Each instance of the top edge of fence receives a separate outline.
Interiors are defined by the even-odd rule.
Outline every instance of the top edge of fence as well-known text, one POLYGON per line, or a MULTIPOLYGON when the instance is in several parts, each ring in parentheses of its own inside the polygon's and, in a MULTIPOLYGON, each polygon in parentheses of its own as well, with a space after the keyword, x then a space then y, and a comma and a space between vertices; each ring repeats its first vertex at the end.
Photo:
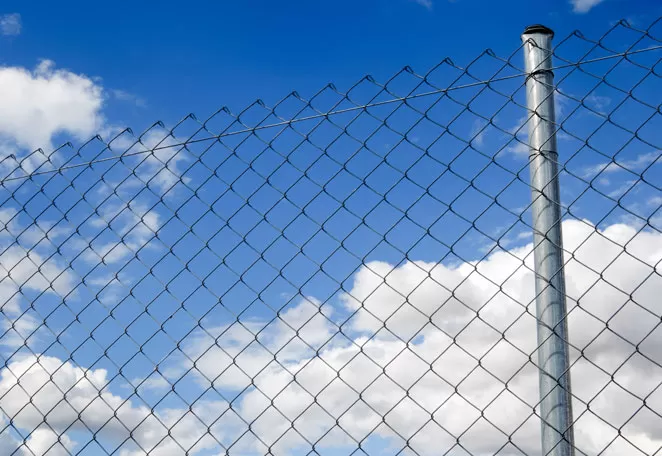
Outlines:
MULTIPOLYGON (((362 77, 344 92, 338 90, 333 83, 329 83, 308 98, 301 97, 296 91, 291 92, 271 106, 258 98, 236 114, 225 105, 201 121, 192 113, 186 115, 169 130, 162 121, 157 121, 136 136, 130 128, 115 129, 105 139, 100 132, 76 146, 69 141, 55 148, 47 155, 42 148, 34 150, 20 157, 13 153, 0 158, 0 166, 6 169, 5 175, 0 175, 0 185, 64 171, 156 152, 160 150, 185 147, 191 144, 218 141, 226 137, 249 134, 272 128, 287 127, 299 123, 359 112, 395 104, 405 104, 413 100, 446 94, 450 92, 521 78, 523 87, 526 72, 518 64, 510 63, 514 58, 518 58, 523 42, 508 57, 500 57, 490 49, 486 49, 464 67, 456 65, 450 58, 443 59, 423 74, 418 74, 407 65, 382 84, 369 75, 362 77), (408 95, 398 96, 388 89, 388 84, 403 73, 408 73, 419 79, 419 84, 408 95), (471 66, 486 55, 504 64, 487 79, 480 79, 470 73, 471 66), (430 82, 429 76, 444 65, 460 71, 458 77, 445 87, 438 87, 430 82), (350 92, 366 81, 378 87, 378 91, 368 103, 356 103, 351 99, 350 92), (102 149, 97 158, 107 151, 122 151, 111 156, 73 163, 83 149, 93 142, 101 143, 102 149), (315 98, 329 89, 341 98, 330 110, 321 111, 312 106, 315 98), (288 118, 278 116, 275 109, 293 97, 304 104, 299 111, 288 118), (222 112, 234 119, 224 131, 212 134, 205 126, 222 112), (188 119, 200 124, 200 129, 187 139, 177 138, 174 131, 188 119), (240 117, 256 106, 265 110, 266 116, 255 125, 245 124, 240 117), (158 126, 163 127, 163 138, 157 146, 148 147, 140 140, 158 126), (46 164, 54 165, 51 159, 64 149, 75 150, 74 154, 59 165, 42 168, 46 164), (26 171, 25 166, 37 154, 45 157, 36 169, 26 171), (414 93, 423 83, 433 89, 418 93, 414 93), (127 135, 135 140, 121 146, 121 138, 127 135), (179 140, 166 144, 161 144, 168 136, 179 140), (507 69, 515 70, 511 74, 496 76, 507 69), (279 117, 277 122, 263 123, 266 119, 279 117), (474 82, 458 83, 466 77, 472 78, 474 82), (392 97, 382 100, 375 100, 387 93, 392 97), (340 108, 338 106, 348 101, 352 106, 340 108), (198 136, 201 131, 207 131, 208 135, 198 136), (303 111, 316 113, 301 116, 303 111), (11 168, 7 162, 15 162, 11 168)), ((595 45, 591 50, 599 49, 601 41, 616 29, 623 28, 637 32, 644 37, 649 37, 661 44, 640 49, 631 49, 594 58, 586 58, 590 52, 574 62, 562 59, 560 64, 553 65, 550 70, 564 69, 621 57, 626 58, 631 55, 662 50, 662 37, 656 38, 648 32, 662 21, 662 15, 652 21, 646 28, 635 28, 626 18, 616 22, 596 40, 591 40, 578 30, 569 33, 563 39, 557 40, 552 52, 556 52, 558 47, 574 37, 595 45)), ((522 36, 536 34, 556 35, 552 29, 542 24, 532 24, 524 28, 522 36)))

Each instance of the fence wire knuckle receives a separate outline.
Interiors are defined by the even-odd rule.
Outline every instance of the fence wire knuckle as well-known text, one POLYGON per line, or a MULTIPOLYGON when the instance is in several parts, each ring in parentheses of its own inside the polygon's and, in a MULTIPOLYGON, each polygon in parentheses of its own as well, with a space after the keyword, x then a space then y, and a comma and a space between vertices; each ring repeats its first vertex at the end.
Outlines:
POLYGON ((49 150, 6 153, 0 161, 0 455, 421 455, 658 455, 662 453, 662 276, 662 78, 662 21, 645 26, 619 21, 598 38, 576 31, 562 38, 540 25, 528 27, 509 56, 487 49, 463 66, 447 57, 424 74, 407 65, 385 81, 366 75, 344 91, 330 83, 311 95, 295 91, 274 102, 258 99, 239 111, 224 106, 206 118, 190 113, 171 126, 159 120, 139 134, 125 127, 49 150))

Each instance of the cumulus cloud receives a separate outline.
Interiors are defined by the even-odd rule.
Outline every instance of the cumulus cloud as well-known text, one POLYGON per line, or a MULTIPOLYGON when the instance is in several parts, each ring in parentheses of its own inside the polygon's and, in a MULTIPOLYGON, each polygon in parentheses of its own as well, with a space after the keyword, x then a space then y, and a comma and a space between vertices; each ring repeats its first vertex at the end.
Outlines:
MULTIPOLYGON (((85 141, 98 133, 110 138, 119 132, 119 128, 108 123, 103 113, 104 103, 108 98, 131 102, 142 107, 145 103, 140 97, 122 90, 105 90, 97 79, 56 67, 53 61, 43 60, 33 69, 14 66, 0 67, 0 152, 0 166, 9 174, 19 167, 25 172, 32 172, 49 160, 57 162, 58 155, 51 156, 55 139, 63 143, 68 140, 85 141)), ((136 156, 137 176, 144 182, 148 181, 150 186, 165 191, 180 179, 180 167, 185 158, 185 153, 180 153, 181 147, 172 146, 178 141, 165 131, 152 129, 141 136, 139 140, 130 141, 125 134, 113 142, 113 150, 123 152, 130 148, 129 152, 157 149, 150 154, 136 156)))
MULTIPOLYGON (((32 172, 50 160, 57 163, 58 154, 51 156, 55 139, 64 142, 69 139, 84 141, 99 132, 112 136, 120 130, 115 126, 108 124, 103 113, 104 102, 108 98, 134 102, 138 105, 145 103, 139 97, 122 90, 105 91, 98 81, 85 75, 58 68, 51 60, 43 60, 33 69, 7 66, 0 68, 0 146, 0 166, 9 174, 20 166, 24 172, 32 172)), ((165 192, 181 179, 181 165, 186 159, 181 146, 175 146, 177 140, 164 130, 151 129, 133 142, 124 135, 112 143, 113 150, 133 153, 143 151, 152 152, 133 157, 135 161, 129 160, 136 168, 136 184, 142 186, 146 181, 151 188, 165 192)))
MULTIPOLYGON (((9 364, 0 372, 0 408, 23 433, 48 427, 72 440, 73 431, 87 427, 117 446, 130 439, 118 452, 124 456, 225 453, 236 454, 288 454, 311 447, 339 449, 380 439, 392 448, 408 448, 418 454, 539 454, 539 421, 535 415, 538 399, 537 346, 531 244, 493 253, 483 261, 451 265, 413 261, 398 266, 378 261, 367 263, 355 274, 351 288, 335 303, 322 304, 311 296, 281 312, 277 320, 244 319, 204 331, 199 329, 180 343, 183 356, 177 369, 163 367, 157 390, 162 390, 163 378, 173 385, 192 369, 198 389, 237 398, 230 405, 222 396, 201 397, 190 406, 156 411, 108 390, 110 374, 102 369, 86 369, 52 356, 27 356, 9 364), (342 315, 353 315, 340 325, 342 315)), ((652 455, 662 444, 661 425, 662 393, 657 390, 662 377, 662 330, 658 328, 662 310, 657 294, 662 284, 657 265, 662 259, 662 234, 619 223, 598 230, 588 222, 575 220, 563 224, 566 266, 576 437, 579 454, 606 455, 634 454, 633 445, 652 455)), ((65 438, 63 446, 76 444, 65 438)), ((42 441, 54 441, 46 434, 42 441)))
POLYGON ((76 281, 73 274, 52 257, 46 257, 35 250, 30 250, 18 245, 4 246, 0 255, 0 327, 2 331, 0 335, 0 344, 7 347, 21 347, 33 334, 40 324, 36 316, 26 311, 22 303, 23 297, 33 292, 41 294, 49 294, 61 297, 69 295, 74 288, 76 281))
POLYGON ((581 14, 589 12, 593 8, 605 0, 570 0, 570 4, 572 5, 574 14, 575 13, 581 14))
POLYGON ((103 88, 86 76, 62 69, 57 69, 52 61, 44 60, 32 70, 19 67, 0 67, 0 138, 24 149, 33 150, 38 148, 51 149, 51 141, 56 134, 65 133, 80 139, 87 139, 99 129, 103 122, 101 111, 103 103, 103 88))
MULTIPOLYGON (((106 439, 117 447, 134 432, 132 444, 136 450, 127 450, 124 455, 145 454, 157 448, 152 454, 162 455, 181 454, 194 447, 195 451, 209 447, 211 438, 205 435, 205 429, 197 415, 205 418, 205 409, 214 410, 228 406, 201 401, 191 409, 170 409, 161 414, 153 412, 146 406, 134 405, 129 401, 105 390, 108 380, 106 371, 102 369, 87 370, 50 356, 28 356, 10 363, 0 373, 0 407, 6 416, 11 417, 14 426, 32 433, 37 432, 36 441, 29 440, 24 444, 29 448, 46 449, 56 442, 54 436, 65 435, 60 441, 65 448, 74 444, 66 433, 91 429, 101 432, 99 438, 106 439)), ((45 454, 39 451, 34 454, 45 454)))
POLYGON ((66 435, 61 435, 55 432, 46 426, 42 426, 32 432, 27 440, 24 444, 22 450, 22 454, 28 455, 68 456, 71 455, 74 449, 74 442, 66 435))
MULTIPOLYGON (((329 318, 331 311, 308 298, 270 325, 253 322, 236 323, 197 337, 183 347, 199 374, 199 380, 221 390, 247 391, 236 407, 218 421, 218 428, 229 441, 239 440, 249 430, 258 436, 238 446, 250 454, 260 454, 270 447, 275 454, 284 454, 318 441, 320 446, 341 447, 379 436, 398 448, 406 439, 417 454, 463 454, 456 441, 473 454, 539 454, 539 423, 533 412, 537 403, 536 337, 531 244, 493 254, 485 261, 454 266, 412 261, 398 267, 384 262, 370 262, 355 275, 353 287, 343 298, 344 305, 355 315, 340 331, 329 318)), ((662 332, 656 328, 662 309, 654 293, 662 284, 655 265, 662 259, 662 236, 619 223, 600 231, 584 221, 569 221, 564 224, 566 248, 576 254, 566 256, 567 289, 573 365, 577 446, 585 454, 621 454, 631 451, 631 441, 641 448, 658 448, 662 443, 662 435, 649 416, 662 411, 662 396, 655 391, 661 379, 662 332)))
POLYGON ((6 36, 16 36, 20 34, 22 27, 21 18, 20 14, 16 13, 11 13, 0 16, 0 34, 6 36))
POLYGON ((47 426, 43 426, 33 431, 27 438, 22 441, 19 437, 11 434, 7 431, 7 420, 0 414, 0 425, 5 431, 0 434, 0 448, 7 454, 19 456, 34 456, 38 455, 57 456, 68 456, 73 453, 75 444, 67 435, 59 435, 47 426))

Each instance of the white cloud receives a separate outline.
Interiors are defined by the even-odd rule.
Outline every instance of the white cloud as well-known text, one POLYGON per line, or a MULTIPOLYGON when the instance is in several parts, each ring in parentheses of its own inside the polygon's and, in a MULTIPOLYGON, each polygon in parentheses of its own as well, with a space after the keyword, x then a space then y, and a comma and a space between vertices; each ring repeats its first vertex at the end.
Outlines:
MULTIPOLYGON (((188 151, 181 145, 183 141, 171 135, 169 131, 155 127, 144 133, 138 138, 125 134, 121 135, 112 141, 111 148, 118 153, 137 154, 130 159, 135 170, 136 178, 132 178, 122 184, 122 188, 127 189, 131 186, 144 186, 147 182, 152 190, 165 194, 181 179, 185 183, 189 182, 189 178, 183 177, 181 165, 188 160, 188 151)), ((101 135, 106 138, 115 138, 122 129, 108 125, 101 135)), ((109 193, 112 189, 108 186, 103 190, 109 193)))
POLYGON ((159 375, 155 375, 145 379, 136 378, 130 382, 137 387, 140 391, 145 390, 157 390, 170 389, 171 385, 165 377, 159 375))
POLYGON ((27 455, 67 456, 71 455, 74 449, 74 442, 66 435, 59 437, 57 433, 53 431, 46 426, 42 426, 32 432, 30 436, 25 443, 22 454, 27 455))
MULTIPOLYGON (((263 367, 273 359, 272 353, 278 352, 277 362, 288 364, 297 363, 311 354, 311 347, 320 348, 333 334, 326 317, 320 313, 319 303, 311 298, 303 300, 295 307, 283 312, 277 321, 266 326, 265 322, 249 322, 217 328, 197 334, 193 341, 187 344, 185 351, 190 358, 197 359, 196 366, 204 384, 204 379, 216 379, 214 384, 223 388, 242 389, 250 385, 252 376, 257 375, 263 367), (254 334, 260 332, 259 344, 250 345, 255 339, 254 334), (234 364, 233 359, 237 355, 241 361, 240 367, 234 364), (216 337, 222 342, 219 346, 215 344, 216 337), (217 379, 219 373, 227 371, 217 379), (296 337, 297 331, 300 337, 296 337)), ((330 309, 325 314, 329 315, 330 309)))
POLYGON ((473 122, 470 134, 470 141, 479 147, 483 145, 486 134, 487 134, 486 123, 483 119, 477 119, 473 122))
POLYGON ((606 108, 611 104, 612 100, 609 96, 603 96, 595 94, 590 94, 585 98, 585 102, 592 108, 597 111, 601 113, 606 114, 605 108, 606 108))
POLYGON ((61 264, 59 256, 42 252, 41 242, 44 238, 44 230, 53 225, 42 221, 33 223, 27 226, 22 223, 16 209, 9 208, 0 210, 0 345, 15 348, 22 346, 29 337, 33 341, 37 338, 33 334, 39 327, 41 323, 36 313, 26 312, 22 301, 33 292, 72 298, 75 294, 76 279, 72 271, 61 264))
POLYGON ((72 288, 73 279, 72 274, 62 270, 64 269, 51 259, 46 259, 34 251, 27 251, 21 247, 17 246, 12 246, 5 250, 0 257, 0 280, 6 278, 13 283, 20 287, 39 291, 46 290, 50 290, 57 293, 61 296, 65 296, 72 288))
MULTIPOLYGON (((12 171, 20 163, 24 172, 31 172, 45 163, 53 149, 53 142, 58 135, 63 135, 62 142, 71 137, 76 140, 87 140, 98 132, 112 136, 121 130, 107 124, 102 109, 107 98, 130 101, 138 106, 144 106, 144 100, 128 92, 120 90, 105 91, 97 80, 68 70, 56 68, 55 63, 49 60, 43 60, 33 69, 18 67, 0 67, 0 99, 4 100, 0 105, 0 156, 15 155, 15 159, 3 161, 0 166, 7 172, 12 171)), ((136 145, 123 136, 113 142, 113 149, 123 149, 133 146, 129 152, 156 149, 153 153, 135 157, 137 163, 145 159, 136 171, 140 179, 150 181, 150 186, 163 191, 167 190, 180 179, 180 167, 187 153, 181 151, 181 146, 175 146, 177 140, 164 131, 153 129, 142 136, 136 145)))
POLYGON ((656 196, 651 198, 645 203, 650 206, 658 207, 662 205, 662 196, 656 196))
MULTIPOLYGON (((220 389, 240 390, 256 385, 233 410, 260 436, 245 443, 247 454, 264 452, 273 443, 282 454, 332 431, 333 438, 323 438, 321 446, 344 446, 376 434, 396 446, 409 437, 412 449, 420 454, 465 454, 451 448, 457 435, 471 454, 495 454, 513 434, 513 442, 529 454, 539 453, 539 425, 531 411, 537 402, 537 371, 528 359, 537 346, 533 299, 532 245, 506 252, 498 252, 479 264, 467 263, 452 267, 434 263, 412 262, 396 267, 385 262, 371 262, 358 272, 344 304, 357 315, 343 327, 343 333, 354 338, 325 344, 338 329, 323 317, 317 303, 306 299, 266 330, 261 324, 234 324, 197 339, 184 349, 196 362, 196 367, 220 389), (431 412, 440 428, 429 422, 431 412), (301 436, 289 430, 291 421, 301 436), (481 409, 490 422, 480 419, 481 409), (379 426, 383 415, 388 426, 379 426), (290 320, 291 329, 282 322, 290 320)), ((627 225, 613 225, 600 232, 582 221, 564 222, 566 248, 576 254, 566 258, 568 305, 575 379, 577 445, 587 454, 599 454, 612 439, 617 439, 603 454, 614 455, 628 453, 626 438, 650 449, 662 444, 660 428, 648 423, 643 396, 649 409, 662 413, 662 395, 653 392, 662 379, 659 354, 662 347, 662 331, 655 328, 662 312, 655 290, 662 285, 662 277, 653 273, 662 256, 662 235, 638 231, 627 225), (633 416, 619 438, 617 429, 623 425, 623 416, 633 416), (610 382, 610 375, 636 398, 610 382), (637 343, 641 355, 630 359, 637 343)), ((238 438, 248 429, 239 419, 218 423, 227 437, 238 438)), ((507 446, 500 454, 521 454, 507 446)))
MULTIPOLYGON (((341 304, 356 315, 339 329, 324 316, 333 317, 332 306, 308 297, 286 311, 274 323, 252 320, 237 322, 185 339, 180 348, 196 361, 199 385, 206 389, 210 378, 216 391, 243 392, 230 408, 224 400, 196 402, 192 407, 153 412, 104 389, 110 375, 101 369, 87 370, 49 356, 29 357, 11 363, 0 372, 0 407, 22 432, 43 427, 44 416, 58 434, 79 419, 94 431, 101 428, 117 445, 130 434, 119 421, 131 429, 146 419, 131 435, 142 448, 124 447, 119 453, 125 456, 152 455, 182 455, 196 443, 190 454, 221 450, 216 441, 232 445, 231 454, 264 454, 269 446, 273 455, 288 454, 319 440, 318 448, 340 448, 376 436, 397 449, 407 440, 417 454, 467 454, 456 445, 457 439, 470 454, 520 454, 509 441, 527 454, 539 454, 539 421, 531 414, 538 400, 535 360, 536 336, 531 245, 491 254, 484 262, 453 265, 410 261, 398 267, 384 262, 371 262, 358 271, 341 304), (169 433, 184 449, 168 438, 169 433)), ((628 440, 652 455, 662 443, 662 427, 654 413, 662 413, 662 393, 656 389, 662 378, 662 329, 658 328, 662 307, 657 295, 662 283, 655 266, 662 258, 662 235, 623 224, 612 225, 600 231, 583 221, 568 221, 563 224, 565 248, 575 254, 566 256, 567 286, 577 445, 584 454, 610 456, 634 453, 628 440)), ((165 378, 174 383, 177 371, 170 369, 165 378)))
POLYGON ((572 5, 574 14, 575 13, 581 14, 589 12, 593 8, 605 0, 570 0, 570 4, 572 5))
POLYGON ((125 90, 119 89, 114 89, 109 92, 114 98, 120 101, 132 103, 137 107, 142 108, 146 107, 146 101, 142 98, 132 93, 125 90))
MULTIPOLYGON (((168 437, 168 427, 172 437, 185 449, 193 448, 197 451, 212 446, 213 439, 204 436, 207 429, 200 420, 227 408, 227 404, 201 401, 190 409, 169 409, 162 413, 151 412, 146 406, 136 406, 104 389, 109 380, 104 369, 86 370, 53 357, 45 356, 28 356, 21 360, 9 363, 0 373, 0 407, 16 427, 28 432, 37 432, 37 440, 25 444, 30 448, 48 448, 54 441, 52 432, 65 436, 61 440, 64 446, 73 446, 73 441, 64 433, 85 429, 84 424, 112 441, 118 446, 133 432, 133 441, 154 456, 181 455, 185 452, 168 437), (44 428, 45 421, 51 431, 44 428)), ((125 451, 125 455, 143 454, 137 450, 125 451)))
POLYGON ((612 173, 627 170, 634 172, 645 169, 646 168, 657 161, 662 155, 660 151, 656 151, 637 155, 637 156, 631 159, 624 159, 616 158, 615 161, 601 163, 589 166, 583 169, 583 176, 586 178, 591 178, 598 174, 604 175, 607 173, 612 173))
POLYGON ((147 245, 154 237, 160 226, 160 218, 158 212, 143 205, 134 202, 121 204, 107 204, 100 212, 100 217, 92 219, 90 224, 98 228, 107 228, 110 224, 110 229, 113 233, 113 241, 101 236, 91 243, 80 238, 79 244, 84 250, 83 258, 90 263, 98 263, 102 258, 105 264, 116 263, 125 259, 147 245))
POLYGON ((16 13, 11 13, 0 16, 0 35, 9 36, 16 36, 20 34, 22 27, 21 18, 20 14, 16 13))
POLYGON ((424 7, 429 10, 431 10, 433 6, 433 4, 432 0, 414 0, 416 3, 424 7))
POLYGON ((519 240, 525 239, 529 239, 533 237, 533 233, 529 231, 525 231, 527 232, 520 232, 517 236, 516 238, 519 240))
POLYGON ((2 331, 2 335, 0 338, 0 344, 11 349, 16 349, 22 347, 29 340, 34 340, 33 332, 38 329, 40 322, 35 318, 29 314, 24 314, 11 317, 5 317, 0 324, 2 331))
MULTIPOLYGON (((152 130, 142 137, 140 143, 131 150, 136 151, 144 150, 150 152, 144 156, 140 156, 140 160, 144 160, 140 166, 136 170, 138 174, 143 181, 148 181, 151 185, 155 185, 160 191, 167 191, 181 179, 181 164, 187 160, 187 151, 180 145, 176 145, 180 142, 168 133, 162 131, 152 130)), ((188 182, 188 178, 183 178, 184 183, 188 182)))
POLYGON ((0 344, 9 347, 21 347, 25 341, 39 326, 40 322, 35 315, 21 312, 21 301, 27 292, 34 291, 55 294, 60 297, 67 296, 73 290, 75 282, 74 275, 51 258, 47 259, 34 251, 28 251, 18 246, 13 246, 6 249, 0 256, 0 294, 1 310, 0 325, 1 331, 0 344))
POLYGON ((528 130, 529 116, 524 116, 516 120, 514 127, 513 126, 507 130, 513 137, 509 144, 504 151, 512 153, 516 156, 523 158, 528 156, 530 152, 528 144, 528 130))
POLYGON ((530 153, 530 149, 528 145, 524 143, 517 141, 513 141, 510 146, 506 147, 506 151, 510 152, 517 156, 522 157, 527 157, 530 153))
POLYGON ((103 90, 99 85, 86 76, 73 73, 67 70, 57 69, 52 61, 44 60, 34 70, 18 67, 0 67, 0 97, 3 101, 0 105, 0 139, 14 143, 20 148, 32 150, 40 148, 50 151, 52 138, 59 133, 66 133, 81 139, 87 139, 99 129, 103 122, 101 111, 103 100, 103 90))
POLYGON ((634 180, 629 180, 622 183, 621 185, 607 193, 608 196, 615 199, 618 199, 622 197, 626 194, 630 194, 635 190, 633 190, 638 182, 634 180))
MULTIPOLYGON (((514 125, 507 130, 513 137, 505 151, 511 153, 520 158, 528 158, 530 153, 529 142, 529 129, 531 126, 529 123, 533 117, 529 114, 517 119, 514 125)), ((554 102, 556 121, 562 124, 569 102, 569 97, 558 91, 554 91, 554 102)), ((557 139, 562 139, 568 137, 563 131, 559 130, 556 134, 557 139)))

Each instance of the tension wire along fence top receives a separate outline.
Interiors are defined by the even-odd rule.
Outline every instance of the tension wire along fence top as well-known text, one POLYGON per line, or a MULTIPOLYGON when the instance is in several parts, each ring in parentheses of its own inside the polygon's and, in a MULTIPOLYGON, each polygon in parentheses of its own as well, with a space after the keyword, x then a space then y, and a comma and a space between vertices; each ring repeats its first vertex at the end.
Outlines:
POLYGON ((73 146, 3 155, 0 218, 0 326, 0 453, 22 455, 416 455, 656 455, 662 446, 662 343, 659 263, 662 258, 661 87, 662 26, 658 20, 644 29, 620 21, 597 40, 577 32, 555 40, 544 26, 530 27, 509 56, 487 50, 466 65, 446 59, 423 75, 408 66, 383 83, 367 76, 345 91, 330 84, 308 98, 294 92, 271 106, 259 100, 238 113, 225 107, 204 120, 190 114, 171 128, 159 122, 137 136, 128 128, 73 146))

